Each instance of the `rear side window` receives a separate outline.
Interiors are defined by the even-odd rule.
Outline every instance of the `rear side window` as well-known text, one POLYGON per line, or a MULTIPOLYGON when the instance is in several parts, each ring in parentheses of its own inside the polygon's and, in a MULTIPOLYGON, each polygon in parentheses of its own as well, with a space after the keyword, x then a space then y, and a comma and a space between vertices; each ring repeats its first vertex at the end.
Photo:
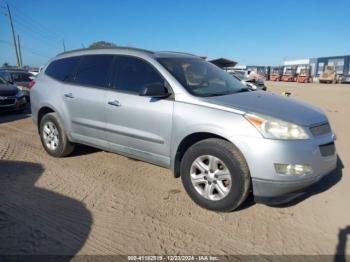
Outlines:
POLYGON ((47 68, 45 72, 48 75, 55 79, 62 81, 67 81, 72 76, 74 68, 75 68, 80 58, 81 57, 69 57, 71 58, 66 58, 58 60, 53 61, 47 68))
POLYGON ((76 74, 74 82, 83 85, 95 86, 102 87, 106 87, 108 84, 110 68, 113 60, 114 56, 110 55, 89 55, 83 57, 81 62, 80 62, 77 71, 76 69, 76 74))
POLYGON ((164 80, 156 70, 156 69, 146 62, 142 60, 137 58, 124 56, 117 57, 117 66, 116 73, 113 86, 117 89, 123 91, 134 93, 139 93, 144 86, 148 84, 159 83, 164 84, 164 80))

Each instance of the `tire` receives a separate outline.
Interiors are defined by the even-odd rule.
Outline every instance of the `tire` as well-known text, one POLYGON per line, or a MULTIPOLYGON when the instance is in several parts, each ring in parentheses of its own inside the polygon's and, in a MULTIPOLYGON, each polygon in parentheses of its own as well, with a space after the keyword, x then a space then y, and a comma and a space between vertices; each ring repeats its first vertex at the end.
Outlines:
POLYGON ((56 113, 49 113, 44 115, 40 123, 40 127, 39 129, 41 141, 44 148, 48 154, 54 157, 64 157, 70 155, 74 151, 75 145, 69 141, 67 137, 62 124, 59 118, 56 113), (51 136, 44 130, 49 130, 46 128, 49 128, 51 136), (48 143, 49 140, 53 141, 53 144, 48 143), (53 147, 51 147, 47 144, 49 144, 53 147))
POLYGON ((185 190, 193 201, 202 207, 210 210, 227 212, 235 209, 241 205, 247 197, 250 191, 250 175, 248 166, 241 152, 232 144, 225 140, 214 138, 210 138, 198 142, 191 146, 185 153, 181 162, 181 177, 185 190), (194 177, 196 178, 203 177, 203 183, 193 182, 194 177), (209 157, 213 163, 213 170, 209 171, 209 157), (207 187, 213 189, 211 194, 205 194, 207 187), (196 161, 200 161, 202 170, 197 169, 196 161), (221 178, 213 179, 214 174, 220 174, 221 178), (203 167, 204 163, 208 163, 205 170, 203 167), (228 180, 222 180, 225 176, 228 180), (222 194, 218 191, 219 187, 222 194), (195 187, 194 183, 198 183, 195 187), (215 171, 220 173, 212 172, 215 171))

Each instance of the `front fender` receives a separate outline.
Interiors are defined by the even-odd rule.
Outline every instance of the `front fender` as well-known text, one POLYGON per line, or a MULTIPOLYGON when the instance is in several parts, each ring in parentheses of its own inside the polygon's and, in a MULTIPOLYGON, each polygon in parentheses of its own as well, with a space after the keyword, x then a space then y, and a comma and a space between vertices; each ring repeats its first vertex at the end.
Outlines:
POLYGON ((235 113, 223 110, 210 108, 203 106, 193 104, 179 103, 175 103, 174 109, 173 128, 171 148, 170 157, 171 155, 171 168, 173 172, 175 169, 175 161, 177 152, 182 141, 191 135, 199 133, 206 133, 221 137, 229 141, 232 141, 232 137, 237 136, 244 136, 261 137, 260 133, 244 118, 242 114, 235 113))

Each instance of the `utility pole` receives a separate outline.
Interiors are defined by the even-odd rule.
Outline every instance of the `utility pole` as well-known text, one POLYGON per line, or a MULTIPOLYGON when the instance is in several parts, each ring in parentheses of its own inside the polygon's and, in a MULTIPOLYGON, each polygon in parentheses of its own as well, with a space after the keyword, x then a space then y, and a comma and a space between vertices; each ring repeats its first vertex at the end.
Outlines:
POLYGON ((22 57, 21 47, 19 34, 17 34, 17 43, 19 56, 20 66, 21 67, 23 66, 22 57))
POLYGON ((64 52, 66 52, 66 48, 64 39, 62 39, 63 48, 64 52))
POLYGON ((10 10, 8 3, 6 3, 8 14, 9 19, 12 33, 13 37, 14 46, 16 55, 17 64, 18 68, 20 66, 20 62, 19 55, 17 47, 15 33, 14 28, 12 20, 12 18, 10 10))

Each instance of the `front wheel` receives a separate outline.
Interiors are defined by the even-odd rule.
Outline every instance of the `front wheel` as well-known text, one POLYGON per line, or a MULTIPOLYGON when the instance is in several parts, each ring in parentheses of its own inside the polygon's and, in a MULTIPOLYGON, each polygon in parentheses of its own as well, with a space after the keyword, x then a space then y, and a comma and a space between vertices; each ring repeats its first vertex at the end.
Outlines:
POLYGON ((67 156, 73 152, 75 145, 69 141, 66 135, 62 124, 56 113, 50 113, 45 115, 42 119, 40 123, 40 135, 42 144, 47 153, 55 157, 62 157, 67 156))
POLYGON ((181 162, 181 178, 186 191, 194 202, 207 209, 218 211, 231 211, 235 209, 245 200, 249 193, 250 185, 250 173, 246 162, 240 151, 231 143, 221 139, 211 138, 196 143, 187 150, 181 162))

